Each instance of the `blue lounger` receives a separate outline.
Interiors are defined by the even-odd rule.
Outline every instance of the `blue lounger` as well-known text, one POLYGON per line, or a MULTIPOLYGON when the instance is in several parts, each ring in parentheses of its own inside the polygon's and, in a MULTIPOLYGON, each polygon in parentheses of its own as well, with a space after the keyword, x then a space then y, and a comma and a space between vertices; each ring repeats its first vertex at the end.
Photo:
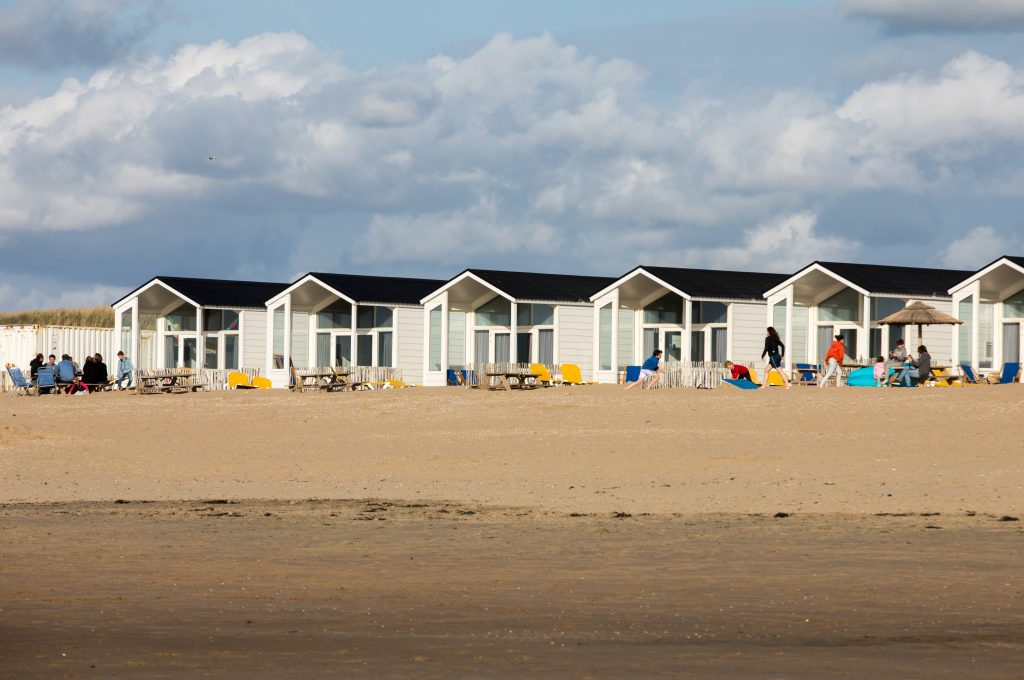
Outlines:
POLYGON ((740 380, 728 378, 724 378, 723 381, 738 388, 743 389, 758 389, 760 386, 757 384, 747 380, 740 380))
POLYGON ((869 366, 851 371, 846 380, 846 385, 850 386, 875 387, 874 368, 869 366))
POLYGON ((637 365, 638 366, 626 366, 625 373, 625 383, 635 382, 639 381, 641 366, 637 365))

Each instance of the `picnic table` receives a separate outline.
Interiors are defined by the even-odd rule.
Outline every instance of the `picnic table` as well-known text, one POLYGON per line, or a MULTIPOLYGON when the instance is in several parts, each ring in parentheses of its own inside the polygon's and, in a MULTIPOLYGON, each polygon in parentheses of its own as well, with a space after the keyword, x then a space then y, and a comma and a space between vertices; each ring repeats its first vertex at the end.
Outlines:
POLYGON ((137 394, 183 393, 202 390, 206 385, 197 381, 193 371, 189 369, 157 369, 139 371, 137 394))
POLYGON ((326 392, 349 391, 362 387, 363 383, 351 381, 347 379, 353 374, 351 372, 337 371, 329 369, 296 370, 296 383, 293 389, 302 392, 326 392))
POLYGON ((509 392, 514 388, 519 389, 533 389, 538 387, 536 380, 540 375, 536 373, 517 371, 509 371, 505 372, 486 372, 489 384, 491 379, 497 380, 498 384, 489 386, 490 389, 504 389, 509 392), (514 387, 512 381, 516 381, 514 387))

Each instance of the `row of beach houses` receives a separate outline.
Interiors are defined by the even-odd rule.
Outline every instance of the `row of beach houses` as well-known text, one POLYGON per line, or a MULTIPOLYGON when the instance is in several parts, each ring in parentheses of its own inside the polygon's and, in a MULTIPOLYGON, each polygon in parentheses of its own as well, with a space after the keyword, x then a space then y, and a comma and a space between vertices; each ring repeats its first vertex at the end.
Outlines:
POLYGON ((925 327, 923 340, 938 363, 969 362, 978 368, 997 368, 1004 361, 1020 359, 1024 313, 1024 257, 1004 256, 976 272, 816 261, 792 275, 640 266, 617 278, 468 269, 447 280, 310 272, 291 284, 156 276, 115 303, 114 343, 133 357, 137 368, 257 369, 277 386, 287 386, 291 367, 378 366, 399 368, 407 383, 446 385, 448 370, 489 363, 578 364, 587 380, 614 383, 625 366, 639 363, 655 348, 663 348, 667 361, 759 363, 766 325, 777 328, 787 346, 786 363, 819 362, 835 333, 845 335, 849 356, 855 361, 888 352, 900 336, 916 347, 917 330, 879 325, 878 321, 912 302, 923 301, 964 321, 963 325, 925 327))

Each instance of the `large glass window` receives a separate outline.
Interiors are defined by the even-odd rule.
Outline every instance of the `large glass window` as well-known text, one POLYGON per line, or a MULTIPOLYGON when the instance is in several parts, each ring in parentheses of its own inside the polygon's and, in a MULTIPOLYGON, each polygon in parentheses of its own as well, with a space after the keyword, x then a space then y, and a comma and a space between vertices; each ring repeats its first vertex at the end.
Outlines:
POLYGON ((612 370, 612 305, 610 303, 600 308, 599 313, 599 370, 612 370))
POLYGON ((900 311, 906 307, 907 301, 906 299, 890 297, 879 297, 877 298, 872 298, 870 302, 871 306, 871 316, 873 321, 880 321, 893 314, 900 311))
POLYGON ((994 303, 982 301, 979 305, 978 312, 978 334, 979 368, 994 368, 994 303))
POLYGON ((545 304, 519 304, 517 307, 517 326, 544 325, 552 325, 554 322, 554 306, 545 304))
POLYGON ((438 306, 429 311, 429 339, 428 343, 429 347, 429 366, 431 371, 440 371, 442 359, 442 307, 438 306))
POLYGON ((393 363, 392 353, 393 337, 393 333, 389 331, 385 332, 382 331, 377 334, 379 339, 377 340, 378 348, 377 353, 378 357, 377 366, 391 367, 393 363))
POLYGON ((680 324, 682 321, 683 299, 674 293, 668 293, 644 307, 643 316, 644 324, 680 324))
POLYGON ((858 334, 857 329, 849 329, 840 329, 835 333, 842 335, 844 339, 845 351, 845 356, 850 359, 843 359, 845 361, 863 358, 858 353, 858 334))
POLYGON ((719 302, 704 301, 706 302, 693 302, 691 305, 691 315, 692 323, 696 324, 719 323, 727 323, 727 306, 719 302))
POLYGON ((1008 298, 1004 302, 1004 318, 1024 318, 1024 291, 1022 291, 1008 298))
POLYGON ((358 329, 388 328, 392 327, 393 311, 390 307, 374 306, 359 306, 357 314, 357 325, 358 329))
POLYGON ((538 361, 543 364, 548 365, 554 364, 554 331, 549 329, 543 329, 538 331, 538 361))
POLYGON ((659 333, 657 328, 647 328, 643 330, 643 345, 642 360, 645 360, 653 354, 654 350, 659 348, 659 333))
POLYGON ((285 346, 285 329, 286 321, 285 306, 282 304, 274 309, 272 313, 272 344, 273 362, 274 368, 281 369, 286 367, 284 362, 285 346))
POLYGON ((517 333, 517 362, 522 363, 527 363, 531 362, 531 333, 527 332, 517 333))
POLYGON ((238 311, 230 310, 204 310, 204 319, 203 328, 204 332, 239 331, 239 322, 240 316, 238 311))
POLYGON ((494 333, 494 350, 496 363, 506 363, 510 362, 510 333, 494 333))
POLYGON ((858 292, 850 288, 846 288, 818 304, 820 321, 858 322, 860 317, 860 297, 858 292))
POLYGON ((316 333, 316 367, 328 367, 333 364, 331 354, 331 333, 316 333))
POLYGON ((188 331, 195 331, 197 323, 196 309, 190 305, 185 304, 165 316, 165 330, 173 332, 188 331))
POLYGON ((121 351, 124 351, 127 355, 131 356, 132 348, 132 310, 129 308, 121 313, 121 351))
POLYGON ((691 331, 691 355, 690 359, 695 362, 704 361, 705 351, 705 333, 702 331, 691 331))
POLYGON ((359 335, 357 338, 357 365, 362 366, 371 366, 373 358, 373 339, 372 335, 359 335))
POLYGON ((224 368, 230 370, 237 370, 239 367, 238 336, 234 334, 224 334, 223 339, 224 345, 223 349, 224 357, 224 368))
POLYGON ((958 302, 958 318, 964 322, 959 325, 958 336, 958 361, 964 363, 971 363, 973 350, 972 341, 973 299, 969 297, 958 302))
POLYGON ((167 368, 174 368, 178 367, 178 363, 179 345, 180 341, 178 335, 169 335, 164 337, 164 366, 167 368))
POLYGON ((350 335, 335 335, 335 344, 334 365, 340 367, 348 368, 352 366, 352 344, 350 335))
POLYGON ((507 327, 511 325, 511 302, 507 299, 499 296, 492 299, 479 307, 475 311, 475 325, 480 326, 500 326, 507 327))
POLYGON ((351 305, 346 301, 339 299, 326 307, 317 313, 317 327, 321 329, 347 329, 351 328, 351 305))
POLYGON ((714 328, 710 330, 712 334, 711 339, 711 361, 716 362, 722 362, 726 361, 727 343, 727 328, 714 328))
POLYGON ((786 319, 787 305, 786 301, 780 301, 773 306, 772 313, 772 324, 778 333, 783 342, 787 342, 786 333, 786 319))
POLYGON ((219 338, 215 335, 205 337, 204 350, 204 356, 203 367, 210 369, 217 369, 219 365, 219 338))

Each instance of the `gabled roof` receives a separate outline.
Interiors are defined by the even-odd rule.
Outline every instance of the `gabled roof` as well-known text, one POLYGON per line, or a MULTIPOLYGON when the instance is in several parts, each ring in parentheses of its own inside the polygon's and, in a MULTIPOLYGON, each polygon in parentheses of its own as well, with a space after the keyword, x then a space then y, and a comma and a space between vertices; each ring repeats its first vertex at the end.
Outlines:
POLYGON ((1003 265, 1008 264, 1012 267, 1024 272, 1024 256, 1011 256, 1005 255, 1000 257, 958 281, 950 287, 949 293, 952 294, 959 290, 976 281, 1003 265))
POLYGON ((645 272, 671 287, 680 294, 690 298, 710 298, 734 300, 762 300, 764 292, 785 280, 788 275, 771 273, 729 271, 652 266, 639 266, 617 279, 617 283, 639 271, 645 272))
POLYGON ((418 305, 421 299, 444 284, 444 280, 396 277, 311 272, 308 276, 315 278, 356 303, 370 302, 418 305))
POLYGON ((266 300, 283 290, 288 285, 282 283, 245 281, 169 276, 156 276, 112 304, 114 306, 158 282, 199 306, 246 308, 263 308, 266 300))
POLYGON ((765 293, 765 298, 812 271, 825 271, 844 283, 853 287, 863 294, 880 295, 935 297, 949 297, 948 290, 973 272, 958 270, 850 263, 815 261, 802 269, 765 293))
POLYGON ((971 274, 969 271, 910 267, 829 262, 816 262, 823 267, 849 281, 874 294, 886 294, 946 297, 951 287, 971 274))
POLYGON ((517 272, 482 269, 467 269, 454 280, 468 273, 482 280, 516 300, 537 300, 557 302, 589 302, 591 295, 616 280, 609 277, 538 273, 517 272))

